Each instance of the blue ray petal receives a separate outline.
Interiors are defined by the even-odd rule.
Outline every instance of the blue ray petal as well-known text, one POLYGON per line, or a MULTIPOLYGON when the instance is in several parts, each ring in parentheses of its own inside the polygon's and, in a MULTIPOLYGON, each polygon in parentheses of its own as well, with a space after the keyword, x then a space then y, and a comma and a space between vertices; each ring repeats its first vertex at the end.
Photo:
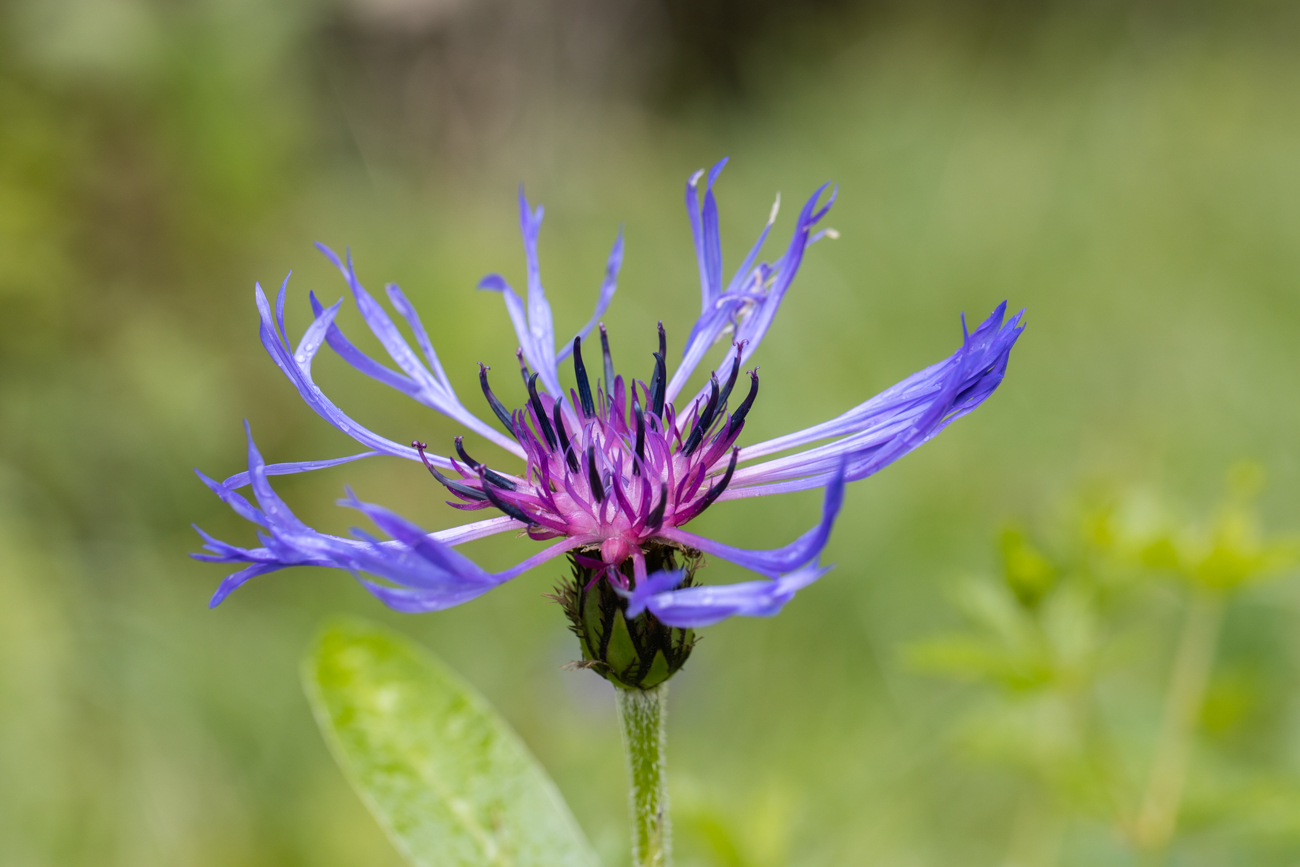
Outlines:
POLYGON ((392 538, 380 542, 363 533, 352 539, 320 533, 300 520, 269 485, 268 468, 248 431, 248 479, 257 501, 257 508, 232 490, 200 474, 205 483, 241 516, 260 526, 261 547, 249 549, 230 545, 198 530, 210 554, 191 555, 200 560, 248 564, 222 581, 210 604, 214 607, 251 578, 294 565, 322 566, 348 571, 383 602, 401 611, 436 610, 461 604, 584 542, 566 538, 503 572, 489 573, 456 551, 451 545, 522 527, 518 522, 496 518, 433 535, 388 509, 359 501, 350 494, 343 504, 359 509, 392 538))

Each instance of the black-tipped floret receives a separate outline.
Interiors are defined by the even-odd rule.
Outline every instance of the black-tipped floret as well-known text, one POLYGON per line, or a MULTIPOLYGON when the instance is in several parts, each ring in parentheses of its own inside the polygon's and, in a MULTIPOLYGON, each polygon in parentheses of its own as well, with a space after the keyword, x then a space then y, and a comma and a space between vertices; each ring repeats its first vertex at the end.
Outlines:
POLYGON ((527 381, 531 404, 540 430, 544 437, 546 442, 551 450, 557 449, 557 440, 549 418, 545 411, 536 386, 538 375, 534 373, 527 381))
POLYGON ((417 441, 413 441, 411 446, 417 449, 422 461, 428 470, 437 481, 449 490, 465 499, 478 502, 490 499, 485 494, 462 483, 451 480, 441 473, 429 460, 425 452, 427 444, 417 441))
POLYGON ((591 387, 581 353, 581 337, 575 335, 572 353, 580 403, 585 418, 592 418, 595 414, 595 407, 591 387))
POLYGON ((471 469, 476 469, 479 463, 468 455, 463 445, 463 436, 456 436, 454 439, 455 448, 458 455, 464 463, 468 465, 471 469))
MULTIPOLYGON (((513 491, 517 489, 516 484, 509 479, 484 466, 484 474, 486 479, 498 487, 513 491)), ((481 464, 468 455, 463 446, 463 436, 457 436, 454 441, 457 454, 470 469, 477 471, 481 464)))
POLYGON ((662 525, 665 513, 668 493, 668 489, 666 484, 661 484, 661 491, 659 501, 647 518, 646 526, 651 529, 657 529, 662 525))
POLYGON ((639 475, 641 462, 645 460, 645 422, 644 413, 637 399, 637 390, 634 383, 632 390, 632 408, 636 423, 635 455, 636 459, 633 463, 633 475, 639 475))
POLYGON ((713 484, 699 502, 695 514, 697 516, 710 506, 727 488, 732 478, 738 462, 739 447, 733 449, 728 466, 722 478, 713 484))
POLYGON ((666 362, 664 354, 657 352, 653 354, 655 359, 655 368, 650 385, 649 403, 651 412, 662 419, 664 412, 666 385, 666 362))
POLYGON ((553 422, 560 446, 570 471, 576 473, 579 469, 579 464, 570 442, 564 422, 561 402, 556 401, 553 406, 553 422))
POLYGON ((731 372, 726 383, 721 392, 719 405, 725 405, 731 393, 738 378, 741 366, 741 358, 744 347, 749 341, 740 341, 734 344, 736 351, 731 372))
POLYGON ((607 395, 612 393, 615 372, 610 350, 607 332, 604 323, 600 323, 599 328, 601 336, 601 340, 603 359, 604 376, 605 380, 604 384, 604 388, 607 395))
POLYGON ((605 493, 604 489, 597 466, 595 456, 595 447, 593 445, 588 447, 587 458, 587 472, 589 485, 593 496, 598 503, 604 502, 605 497, 605 493))
POLYGON ((521 378, 526 386, 530 378, 531 372, 525 360, 522 347, 517 347, 516 352, 516 357, 520 368, 521 378))
POLYGON ((519 507, 503 499, 487 481, 481 467, 479 471, 484 495, 491 504, 506 515, 527 525, 537 524, 535 520, 519 507))
POLYGON ((510 434, 514 437, 514 428, 510 413, 492 391, 489 385, 487 374, 489 367, 480 363, 479 378, 484 395, 495 415, 510 434))
POLYGON ((749 372, 751 377, 751 384, 748 394, 732 416, 728 429, 728 436, 734 434, 742 424, 758 393, 759 385, 759 378, 756 368, 749 372))
POLYGON ((694 426, 683 445, 682 454, 690 456, 702 441, 704 436, 713 422, 719 405, 720 397, 720 392, 718 380, 715 373, 711 378, 710 383, 711 387, 710 396, 704 408, 700 413, 694 426))

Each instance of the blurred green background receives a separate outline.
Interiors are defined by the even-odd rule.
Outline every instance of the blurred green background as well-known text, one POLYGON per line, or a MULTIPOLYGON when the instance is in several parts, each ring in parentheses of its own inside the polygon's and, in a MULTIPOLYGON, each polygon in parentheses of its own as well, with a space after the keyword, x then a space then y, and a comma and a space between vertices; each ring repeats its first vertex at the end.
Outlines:
MULTIPOLYGON (((198 543, 189 522, 242 544, 254 535, 196 480, 192 466, 220 478, 244 467, 243 417, 270 461, 333 457, 355 448, 303 405, 258 344, 252 284, 274 287, 292 269, 290 331, 306 326, 308 288, 332 302, 345 288, 310 243, 351 246, 363 282, 398 281, 420 309, 452 379, 474 408, 476 361, 510 367, 514 342, 498 297, 472 288, 490 270, 522 283, 514 186, 547 205, 541 265, 561 333, 586 320, 617 225, 626 225, 627 259, 609 321, 616 360, 649 358, 659 317, 679 348, 699 299, 682 191, 688 174, 729 154, 719 187, 724 252, 734 269, 780 189, 786 203, 771 252, 785 244, 796 206, 827 177, 841 185, 830 221, 842 238, 815 246, 758 358, 765 378, 749 436, 764 439, 831 416, 956 348, 962 311, 978 320, 1004 298, 1031 313, 1004 386, 982 409, 879 476, 852 487, 827 557, 840 567, 775 618, 711 627, 672 692, 671 768, 679 860, 684 865, 1119 865, 1140 863, 1115 816, 1077 805, 1004 754, 972 746, 968 723, 982 706, 1013 706, 1026 687, 932 678, 907 648, 965 627, 951 596, 969 574, 1000 581, 1009 522, 1049 538, 1069 535, 1081 504, 1148 490, 1198 516, 1211 513, 1230 463, 1245 457, 1268 471, 1259 509, 1269 529, 1300 528, 1296 434, 1300 413, 1300 8, 1281 2, 738 3, 733 0, 293 0, 12 0, 0 7, 0 857, 4 865, 394 865, 398 859, 330 760, 298 685, 299 656, 326 615, 348 611, 389 623, 433 647, 499 706, 552 773, 608 865, 627 858, 624 773, 608 684, 560 666, 579 655, 559 609, 541 598, 558 576, 543 568, 459 610, 413 618, 390 615, 343 574, 302 568, 251 583, 214 612, 205 603, 225 570, 186 558, 198 543)), ((1231 598, 1201 722, 1169 864, 1286 864, 1300 862, 1300 591, 1284 577, 1231 598)), ((1139 795, 1157 733, 1185 598, 1176 581, 1155 578, 1096 616, 1126 636, 1093 695, 1139 795)), ((332 504, 346 484, 434 529, 460 520, 420 467, 384 458, 275 482, 305 521, 343 533, 351 518, 332 504)), ((395 439, 449 443, 455 426, 321 354, 319 381, 354 418, 395 439)), ((812 493, 711 509, 700 532, 760 547, 791 538, 814 521, 820 499, 812 493)), ((490 568, 516 562, 530 543, 492 539, 464 549, 490 568)), ((1060 733, 1050 714, 1011 747, 1060 733)), ((708 581, 740 580, 740 570, 714 563, 708 581)))

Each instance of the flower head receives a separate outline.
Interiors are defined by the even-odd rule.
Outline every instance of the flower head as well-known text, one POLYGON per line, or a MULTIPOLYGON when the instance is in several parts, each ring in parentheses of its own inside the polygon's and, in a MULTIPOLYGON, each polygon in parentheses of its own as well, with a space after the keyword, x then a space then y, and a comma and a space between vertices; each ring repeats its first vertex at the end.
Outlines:
POLYGON ((266 465, 248 434, 248 469, 221 482, 199 475, 237 513, 260 527, 261 547, 239 548, 203 534, 207 561, 245 564, 224 580, 211 602, 214 606, 248 579, 292 565, 321 565, 347 570, 384 603, 406 613, 439 610, 467 601, 547 560, 567 553, 575 569, 575 582, 560 593, 585 649, 607 646, 616 623, 636 620, 629 660, 612 678, 629 685, 651 685, 681 665, 690 649, 689 630, 736 615, 769 616, 831 568, 819 563, 848 483, 872 474, 920 445, 983 402, 1002 381, 1010 350, 1023 329, 1022 312, 1005 321, 1005 302, 963 340, 956 352, 831 420, 758 444, 742 444, 745 423, 759 396, 758 368, 745 369, 775 317, 809 246, 832 230, 815 230, 836 197, 821 186, 800 210, 792 239, 775 262, 757 262, 777 209, 733 277, 724 285, 714 186, 725 160, 710 170, 701 196, 699 171, 687 183, 686 198, 701 275, 702 307, 671 376, 667 335, 660 323, 657 348, 643 378, 617 370, 601 318, 614 294, 624 249, 621 233, 613 245, 591 321, 558 348, 536 257, 542 209, 533 210, 520 190, 520 217, 527 267, 527 289, 522 299, 501 275, 488 275, 479 287, 501 293, 519 340, 516 360, 529 393, 523 407, 507 408, 491 390, 488 367, 479 365, 479 386, 500 430, 469 411, 453 390, 418 314, 395 284, 385 292, 414 339, 418 354, 380 303, 361 286, 351 262, 320 248, 345 276, 355 305, 397 369, 361 353, 334 322, 343 299, 326 308, 310 295, 315 318, 294 349, 283 326, 288 277, 273 310, 260 285, 255 289, 263 346, 313 410, 368 449, 360 454, 329 460, 266 465), (297 519, 271 487, 268 476, 318 469, 381 454, 422 462, 460 510, 494 512, 485 520, 432 534, 385 508, 347 496, 340 504, 360 510, 390 538, 383 541, 358 530, 352 539, 320 533, 297 519), (360 426, 325 396, 312 380, 312 360, 325 344, 357 370, 451 418, 510 453, 512 462, 471 458, 459 436, 446 457, 415 440, 409 447, 360 426), (821 520, 792 543, 770 550, 739 549, 692 533, 683 527, 718 501, 825 487, 821 520), (459 543, 520 529, 548 546, 510 570, 490 573, 454 550, 459 543), (703 554, 729 560, 762 576, 759 580, 724 586, 695 586, 693 573, 703 554), (700 392, 682 399, 682 390, 711 347, 725 339, 723 357, 700 392), (561 385, 561 361, 571 363, 573 387, 561 385), (588 340, 599 324, 599 356, 588 340), (251 484, 257 506, 237 491, 251 484))
POLYGON ((666 334, 659 324, 659 346, 649 384, 614 373, 606 330, 601 326, 603 366, 610 387, 592 386, 582 355, 580 338, 573 339, 572 356, 576 387, 564 400, 538 391, 539 374, 522 367, 530 401, 522 408, 508 412, 489 387, 488 368, 480 365, 480 380, 487 403, 524 452, 524 471, 515 476, 501 473, 470 457, 457 436, 452 468, 461 478, 453 481, 441 472, 420 441, 412 444, 432 475, 457 499, 451 505, 465 510, 496 509, 521 523, 533 539, 568 538, 591 550, 590 556, 578 555, 587 566, 602 570, 609 580, 626 590, 628 582, 618 570, 630 557, 638 578, 644 577, 644 554, 651 541, 694 519, 725 492, 735 473, 739 449, 734 447, 758 391, 758 374, 750 371, 748 392, 731 413, 725 412, 740 372, 740 357, 736 356, 724 384, 713 374, 707 395, 696 399, 681 419, 666 399, 666 334))

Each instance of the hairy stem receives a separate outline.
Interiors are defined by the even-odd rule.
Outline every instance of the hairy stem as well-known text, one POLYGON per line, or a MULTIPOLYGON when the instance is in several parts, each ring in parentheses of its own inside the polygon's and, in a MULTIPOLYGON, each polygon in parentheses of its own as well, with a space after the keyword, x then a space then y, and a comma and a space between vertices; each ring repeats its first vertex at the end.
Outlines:
POLYGON ((1208 590, 1195 589, 1191 596, 1170 682, 1162 725, 1156 747, 1147 788, 1137 817, 1135 836, 1140 847, 1150 853, 1162 852, 1172 838, 1182 797, 1197 719, 1201 711, 1217 645, 1224 607, 1223 596, 1208 590))
POLYGON ((666 719, 667 687, 665 683, 648 690, 616 688, 616 703, 621 726, 629 776, 632 831, 632 864, 636 867, 671 867, 671 826, 669 817, 666 772, 666 719))

